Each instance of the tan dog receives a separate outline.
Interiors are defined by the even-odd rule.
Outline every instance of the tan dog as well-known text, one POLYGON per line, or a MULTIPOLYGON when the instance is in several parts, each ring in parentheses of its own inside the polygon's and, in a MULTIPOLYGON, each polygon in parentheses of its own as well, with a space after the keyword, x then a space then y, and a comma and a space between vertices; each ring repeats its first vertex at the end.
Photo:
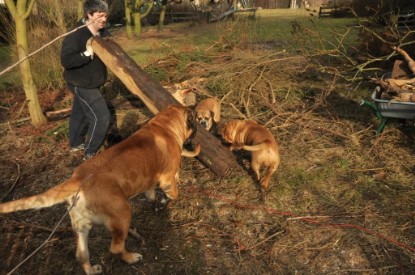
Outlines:
MULTIPOLYGON (((123 260, 130 264, 138 261, 142 258, 141 254, 128 252, 125 247, 125 241, 129 230, 132 213, 129 199, 142 192, 153 202, 156 198, 156 189, 158 185, 170 199, 175 199, 179 196, 177 186, 182 150, 184 141, 195 134, 197 126, 194 112, 186 107, 171 105, 152 118, 145 126, 125 140, 106 150, 81 164, 74 172, 71 178, 41 194, 6 203, 0 204, 0 213, 7 213, 22 210, 48 207, 67 201, 73 229, 77 236, 76 258, 81 264, 86 274, 97 274, 103 272, 100 265, 91 266, 89 258, 88 243, 88 233, 94 224, 104 224, 113 236, 110 248, 111 253, 120 255, 123 260)), ((196 155, 189 152, 182 152, 188 156, 196 155)), ((195 150, 200 152, 200 146, 195 150)))
POLYGON ((272 175, 277 169, 280 163, 279 147, 272 134, 269 130, 253 121, 232 120, 222 124, 220 130, 222 137, 226 142, 231 144, 230 148, 231 150, 238 149, 243 149, 251 152, 251 167, 260 182, 262 189, 266 189, 268 186, 272 175), (263 165, 267 168, 266 176, 262 177, 260 175, 260 170, 263 165))
POLYGON ((199 122, 205 129, 209 131, 215 123, 216 126, 220 121, 220 109, 221 111, 220 103, 216 97, 211 97, 213 98, 208 98, 203 100, 197 105, 195 109, 196 113, 196 118, 199 122))

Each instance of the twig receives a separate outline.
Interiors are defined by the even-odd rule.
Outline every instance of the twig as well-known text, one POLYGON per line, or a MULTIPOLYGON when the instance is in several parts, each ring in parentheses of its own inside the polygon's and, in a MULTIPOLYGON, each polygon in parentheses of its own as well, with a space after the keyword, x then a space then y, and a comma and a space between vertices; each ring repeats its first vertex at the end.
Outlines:
MULTIPOLYGON (((17 120, 11 122, 13 123, 19 123, 24 122, 30 120, 30 117, 26 117, 28 118, 24 118, 17 120)), ((0 127, 7 126, 9 126, 10 130, 11 129, 10 125, 11 123, 9 120, 8 122, 2 123, 1 122, 0 127)))
POLYGON ((266 78, 264 78, 265 82, 269 85, 270 89, 271 97, 271 103, 274 104, 276 103, 276 100, 274 90, 272 85, 270 81, 266 78))
POLYGON ((233 107, 239 114, 241 116, 245 119, 247 119, 247 117, 238 110, 234 105, 235 104, 230 103, 231 107, 233 107))
MULTIPOLYGON (((250 114, 250 112, 248 106, 249 102, 246 101, 243 95, 241 97, 242 103, 244 106, 245 111, 246 111, 248 117, 252 116, 250 114)), ((248 99, 249 101, 249 98, 248 99)))
POLYGON ((280 231, 278 232, 277 232, 266 238, 258 243, 255 244, 245 249, 245 250, 249 250, 255 247, 260 245, 276 236, 284 232, 285 231, 280 231))
POLYGON ((297 216, 299 217, 287 218, 287 220, 296 220, 309 219, 324 218, 322 219, 327 218, 332 218, 332 216, 297 216))
POLYGON ((384 167, 379 167, 377 168, 358 169, 349 169, 350 171, 361 172, 373 171, 382 170, 386 168, 384 167))
POLYGON ((7 196, 14 188, 20 177, 20 166, 16 161, 12 160, 15 164, 16 164, 18 173, 16 178, 10 189, 8 190, 0 200, 0 202, 4 202, 3 201, 7 196))
POLYGON ((25 100, 16 114, 15 117, 19 117, 25 108, 25 106, 30 102, 27 100, 25 100))
MULTIPOLYGON (((36 224, 25 222, 18 221, 9 219, 6 221, 11 225, 17 225, 21 227, 28 227, 32 228, 49 232, 53 232, 53 228, 48 228, 50 227, 43 226, 36 224)), ((72 229, 68 228, 63 228, 65 229, 58 230, 56 231, 62 232, 66 232, 71 231, 72 233, 72 229)))
POLYGON ((257 84, 262 77, 265 70, 265 67, 263 67, 259 75, 249 87, 248 90, 247 100, 246 101, 244 100, 245 109, 246 109, 248 116, 249 118, 250 116, 249 108, 250 100, 250 96, 254 86, 257 84))

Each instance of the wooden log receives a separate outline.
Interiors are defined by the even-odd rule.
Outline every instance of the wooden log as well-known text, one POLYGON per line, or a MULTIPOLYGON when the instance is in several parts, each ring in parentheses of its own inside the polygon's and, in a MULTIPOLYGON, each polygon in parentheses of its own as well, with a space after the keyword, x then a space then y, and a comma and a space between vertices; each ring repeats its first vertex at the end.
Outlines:
POLYGON ((70 115, 72 108, 73 107, 68 107, 63 109, 52 111, 46 111, 45 114, 48 119, 53 120, 57 120, 65 118, 70 116, 70 115))
MULTIPOLYGON (((180 104, 161 84, 153 79, 145 72, 136 63, 116 42, 111 39, 104 39, 100 37, 95 37, 92 42, 92 47, 95 53, 104 63, 124 84, 128 88, 130 92, 138 96, 154 115, 161 110, 171 104, 180 104)), ((237 166, 237 162, 235 156, 214 136, 199 125, 196 137, 191 141, 202 145, 201 152, 197 158, 206 166, 212 170, 217 176, 222 177, 226 175, 229 171, 237 166)))

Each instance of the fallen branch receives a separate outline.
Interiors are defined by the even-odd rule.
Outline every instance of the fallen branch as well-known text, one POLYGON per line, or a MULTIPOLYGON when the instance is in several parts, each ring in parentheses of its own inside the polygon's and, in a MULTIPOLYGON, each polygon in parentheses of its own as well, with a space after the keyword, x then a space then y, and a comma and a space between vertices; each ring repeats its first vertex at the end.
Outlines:
POLYGON ((72 107, 68 107, 66 108, 54 111, 47 111, 45 114, 48 119, 55 119, 53 120, 59 119, 63 119, 69 116, 70 116, 71 110, 72 112, 72 107))

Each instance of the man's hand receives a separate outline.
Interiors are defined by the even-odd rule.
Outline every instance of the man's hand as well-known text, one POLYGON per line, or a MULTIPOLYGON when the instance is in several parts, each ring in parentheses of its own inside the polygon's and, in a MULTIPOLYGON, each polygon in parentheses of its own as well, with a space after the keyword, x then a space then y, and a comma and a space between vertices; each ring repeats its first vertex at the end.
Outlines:
POLYGON ((90 56, 92 61, 93 57, 94 59, 94 54, 92 46, 92 43, 93 37, 92 37, 88 39, 86 45, 86 52, 84 53, 86 56, 90 56))

